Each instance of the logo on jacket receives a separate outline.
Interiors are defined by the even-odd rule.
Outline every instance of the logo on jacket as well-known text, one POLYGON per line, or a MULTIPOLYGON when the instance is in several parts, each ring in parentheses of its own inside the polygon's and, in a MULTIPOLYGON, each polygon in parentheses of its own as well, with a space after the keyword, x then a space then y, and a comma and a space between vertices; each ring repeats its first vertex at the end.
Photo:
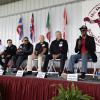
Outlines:
POLYGON ((59 45, 59 47, 62 47, 63 46, 63 42, 60 42, 59 45))

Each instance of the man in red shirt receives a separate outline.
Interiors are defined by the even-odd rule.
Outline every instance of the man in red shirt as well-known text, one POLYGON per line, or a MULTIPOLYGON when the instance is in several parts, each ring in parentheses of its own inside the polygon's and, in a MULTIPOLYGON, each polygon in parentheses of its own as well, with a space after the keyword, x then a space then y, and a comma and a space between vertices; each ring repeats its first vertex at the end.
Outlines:
POLYGON ((90 57, 91 58, 93 62, 97 62, 97 57, 95 53, 96 49, 96 47, 95 43, 94 38, 88 35, 87 32, 88 28, 87 30, 87 26, 83 25, 80 29, 81 33, 81 36, 77 39, 75 48, 75 52, 78 54, 72 55, 71 56, 69 61, 68 70, 67 68, 69 74, 70 73, 74 73, 74 65, 77 61, 78 59, 82 59, 82 61, 81 74, 80 78, 84 79, 85 78, 85 74, 87 71, 87 61, 90 57))

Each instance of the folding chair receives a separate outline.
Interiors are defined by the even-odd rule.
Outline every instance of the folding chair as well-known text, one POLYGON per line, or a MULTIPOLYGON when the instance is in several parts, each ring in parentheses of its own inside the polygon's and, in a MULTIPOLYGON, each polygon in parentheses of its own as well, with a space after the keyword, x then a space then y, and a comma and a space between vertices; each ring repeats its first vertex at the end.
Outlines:
MULTIPOLYGON (((96 72, 96 69, 95 64, 97 64, 93 62, 91 58, 89 60, 88 58, 88 63, 90 63, 91 68, 93 68, 93 74, 85 74, 88 75, 92 75, 94 79, 94 77, 96 72)), ((82 63, 82 59, 79 59, 76 67, 76 71, 75 71, 77 74, 78 70, 79 69, 80 69, 82 64, 80 63, 82 63)), ((88 65, 89 64, 87 64, 87 65, 88 65)))
MULTIPOLYGON (((53 72, 51 71, 57 72, 56 69, 58 67, 60 67, 60 59, 52 59, 50 60, 49 61, 48 68, 48 72, 53 72)), ((64 65, 63 73, 66 68, 64 65)))
MULTIPOLYGON (((51 71, 57 72, 56 69, 58 67, 60 67, 60 59, 52 59, 49 61, 48 68, 48 72, 53 72, 51 71)), ((65 70, 65 67, 64 68, 65 70)))
POLYGON ((19 68, 20 69, 24 71, 28 70, 27 69, 26 64, 27 66, 27 59, 23 61, 19 68))
POLYGON ((45 56, 43 56, 42 61, 42 63, 41 68, 37 68, 39 67, 38 64, 38 58, 35 58, 33 61, 32 59, 33 63, 32 65, 39 71, 43 69, 42 68, 44 61, 45 56))

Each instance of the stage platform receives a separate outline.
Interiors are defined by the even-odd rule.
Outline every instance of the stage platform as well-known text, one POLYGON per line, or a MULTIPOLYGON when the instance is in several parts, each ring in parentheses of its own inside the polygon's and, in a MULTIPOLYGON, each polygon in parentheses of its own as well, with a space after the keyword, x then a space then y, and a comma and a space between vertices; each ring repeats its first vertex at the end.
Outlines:
MULTIPOLYGON (((0 76, 0 89, 2 96, 2 100, 51 100, 51 98, 57 94, 57 90, 58 84, 62 84, 66 89, 68 85, 72 83, 70 82, 69 82, 61 77, 55 76, 56 77, 52 77, 48 76, 48 77, 44 79, 38 78, 35 77, 36 73, 35 75, 34 71, 32 75, 26 75, 22 77, 16 77, 15 74, 7 74, 3 76, 0 76)), ((94 80, 91 76, 87 76, 85 80, 84 81, 80 80, 78 82, 74 82, 75 86, 76 84, 81 91, 82 89, 82 92, 87 94, 95 98, 92 100, 100 100, 100 80, 95 77, 94 80)))

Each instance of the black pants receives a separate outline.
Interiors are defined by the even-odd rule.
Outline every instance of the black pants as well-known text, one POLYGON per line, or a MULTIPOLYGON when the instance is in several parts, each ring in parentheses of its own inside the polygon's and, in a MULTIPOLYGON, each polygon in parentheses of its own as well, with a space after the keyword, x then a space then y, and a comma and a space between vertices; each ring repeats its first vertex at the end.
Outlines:
POLYGON ((7 69, 9 60, 13 57, 11 56, 9 57, 5 57, 5 59, 4 70, 6 70, 7 69))
MULTIPOLYGON (((66 59, 67 59, 67 55, 65 54, 61 54, 58 59, 60 59, 60 73, 62 73, 65 63, 66 59)), ((46 56, 43 67, 43 71, 45 71, 46 73, 48 65, 49 61, 49 60, 53 59, 52 55, 50 54, 46 56)))
POLYGON ((13 64, 13 68, 14 67, 18 69, 24 60, 28 58, 28 55, 16 55, 12 57, 13 64))
POLYGON ((2 57, 0 55, 0 65, 4 67, 4 63, 2 61, 2 57))

